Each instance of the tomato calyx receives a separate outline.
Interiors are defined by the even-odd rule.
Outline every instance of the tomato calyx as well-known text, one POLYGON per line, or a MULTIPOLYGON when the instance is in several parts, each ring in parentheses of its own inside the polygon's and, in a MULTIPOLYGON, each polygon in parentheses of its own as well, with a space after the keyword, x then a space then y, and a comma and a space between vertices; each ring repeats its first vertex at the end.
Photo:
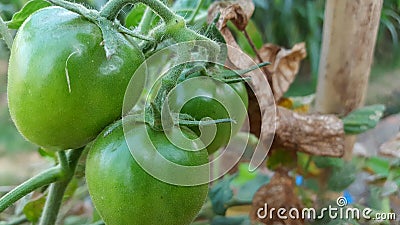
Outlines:
POLYGON ((180 126, 192 127, 205 126, 222 123, 232 123, 236 124, 236 121, 230 118, 226 118, 213 120, 197 120, 188 114, 182 113, 176 113, 172 112, 167 116, 161 114, 157 107, 154 103, 150 103, 145 109, 145 113, 141 113, 137 114, 127 115, 131 121, 138 122, 142 122, 147 124, 153 129, 157 131, 164 131, 169 130, 173 127, 180 126))

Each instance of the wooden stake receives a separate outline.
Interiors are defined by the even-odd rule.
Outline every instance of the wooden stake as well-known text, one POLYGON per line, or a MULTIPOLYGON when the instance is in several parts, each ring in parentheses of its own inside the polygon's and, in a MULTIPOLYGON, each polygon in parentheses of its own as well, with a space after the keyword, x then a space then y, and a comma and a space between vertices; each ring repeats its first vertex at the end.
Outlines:
MULTIPOLYGON (((316 111, 323 113, 335 113, 342 116, 363 105, 365 99, 374 50, 380 19, 383 0, 327 0, 326 4, 322 48, 319 71, 319 75, 316 100, 316 111)), ((346 141, 346 149, 345 158, 350 159, 355 139, 354 137, 348 137, 346 141)))

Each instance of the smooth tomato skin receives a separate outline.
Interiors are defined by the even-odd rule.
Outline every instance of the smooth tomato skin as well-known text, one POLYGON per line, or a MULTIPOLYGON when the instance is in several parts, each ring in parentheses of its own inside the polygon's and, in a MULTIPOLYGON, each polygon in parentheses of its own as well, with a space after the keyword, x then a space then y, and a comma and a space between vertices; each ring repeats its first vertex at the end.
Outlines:
POLYGON ((11 116, 21 134, 30 141, 47 149, 54 150, 74 149, 83 146, 96 137, 101 130, 121 116, 124 93, 129 81, 137 68, 144 60, 143 54, 135 44, 119 33, 115 36, 118 43, 117 53, 107 60, 102 43, 102 33, 98 27, 77 14, 60 7, 47 7, 36 12, 29 17, 20 28, 14 41, 10 57, 8 77, 8 101, 11 116))
MULTIPOLYGON (((152 225, 156 224, 171 225, 186 225, 191 223, 203 205, 208 192, 208 184, 193 186, 178 186, 165 183, 155 178, 144 171, 132 156, 125 140, 122 125, 115 128, 111 126, 96 138, 89 151, 86 163, 86 179, 92 200, 97 210, 107 225, 152 225)), ((182 165, 201 165, 208 162, 208 155, 205 149, 193 152, 183 150, 170 143, 163 132, 153 130, 141 122, 133 127, 127 138, 145 133, 144 129, 134 129, 138 126, 146 126, 150 137, 158 152, 172 162, 182 165)), ((161 165, 152 156, 151 152, 155 149, 146 149, 143 144, 135 142, 135 151, 141 151, 145 154, 149 151, 147 159, 157 166, 161 165)), ((194 138, 195 134, 188 129, 183 129, 183 134, 194 138)))
MULTIPOLYGON (((180 112, 190 115, 197 120, 200 120, 206 117, 209 117, 213 119, 218 119, 231 118, 235 120, 237 124, 227 123, 221 123, 217 124, 217 132, 212 142, 206 147, 210 155, 229 142, 230 138, 238 132, 242 126, 246 118, 247 112, 238 109, 229 114, 223 105, 216 100, 219 97, 223 97, 227 102, 236 103, 237 97, 231 95, 231 91, 225 86, 216 82, 216 88, 212 88, 205 86, 198 86, 193 88, 195 89, 182 88, 178 85, 175 90, 177 94, 172 96, 177 98, 169 98, 168 101, 171 109, 175 109, 183 104, 182 99, 197 95, 194 93, 207 93, 208 97, 201 96, 193 98, 184 104, 180 112)), ((234 83, 230 85, 240 98, 247 110, 248 104, 248 97, 245 85, 242 83, 234 83)), ((198 127, 189 127, 199 136, 201 133, 198 127)))

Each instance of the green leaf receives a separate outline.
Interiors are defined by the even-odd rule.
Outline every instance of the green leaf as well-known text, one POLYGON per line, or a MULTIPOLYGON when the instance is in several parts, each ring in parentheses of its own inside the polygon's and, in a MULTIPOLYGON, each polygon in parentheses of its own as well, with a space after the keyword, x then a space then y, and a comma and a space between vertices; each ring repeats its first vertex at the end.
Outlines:
POLYGON ((226 176, 210 190, 209 195, 209 196, 211 200, 214 212, 218 215, 225 215, 227 209, 226 207, 226 203, 230 201, 233 197, 233 192, 231 188, 230 187, 232 180, 236 177, 234 176, 226 176))
POLYGON ((331 174, 331 175, 328 180, 328 187, 330 190, 339 192, 342 191, 352 184, 356 178, 356 175, 357 171, 355 166, 351 163, 345 163, 342 167, 338 168, 333 168, 331 174))
POLYGON ((204 33, 205 36, 219 43, 223 43, 221 44, 220 45, 220 51, 218 55, 218 62, 225 63, 227 56, 228 52, 225 39, 219 30, 216 26, 216 24, 219 18, 219 15, 217 15, 217 16, 206 28, 202 33, 204 33))
POLYGON ((318 180, 317 180, 313 178, 304 178, 303 185, 306 188, 312 190, 312 191, 317 192, 319 187, 318 180))
POLYGON ((343 159, 339 158, 330 157, 320 156, 315 156, 314 155, 313 160, 315 164, 318 168, 331 168, 331 167, 335 168, 339 168, 343 166, 344 164, 344 163, 343 159))
POLYGON ((5 42, 8 48, 11 49, 13 40, 12 36, 6 24, 0 16, 0 38, 2 38, 5 42))
POLYGON ((71 199, 73 196, 75 192, 79 186, 79 184, 78 179, 74 177, 68 185, 64 194, 63 199, 66 200, 71 199))
POLYGON ((396 46, 398 45, 398 34, 396 30, 396 24, 395 26, 393 22, 391 22, 385 15, 381 17, 381 22, 387 29, 390 32, 392 39, 393 44, 396 46))
MULTIPOLYGON (((371 185, 369 188, 370 188, 368 199, 368 206, 374 210, 383 211, 389 206, 390 206, 390 202, 389 197, 383 197, 382 194, 382 188, 378 186, 371 185)), ((373 213, 371 216, 374 217, 373 213)))
POLYGON ((257 173, 255 172, 251 172, 248 170, 249 166, 249 164, 247 163, 242 163, 239 165, 239 169, 238 174, 234 179, 232 183, 234 184, 241 185, 245 184, 245 183, 250 181, 254 179, 257 175, 257 173))
POLYGON ((369 170, 376 174, 382 175, 386 177, 389 175, 390 162, 387 159, 379 157, 369 157, 365 162, 364 167, 369 170))
POLYGON ((126 17, 125 21, 125 25, 127 28, 136 27, 138 26, 140 22, 147 7, 143 4, 136 4, 132 10, 130 11, 126 17))
POLYGON ((208 11, 207 10, 211 3, 211 0, 176 0, 173 5, 172 8, 173 10, 186 19, 190 18, 194 12, 196 8, 199 3, 199 1, 203 1, 201 6, 197 15, 202 14, 203 14, 208 11))
POLYGON ((27 18, 36 11, 42 8, 47 7, 52 5, 48 2, 44 0, 33 0, 28 2, 27 2, 20 11, 14 14, 11 20, 8 24, 8 27, 11 29, 18 29, 27 18))
POLYGON ((267 167, 272 170, 274 170, 281 166, 289 168, 296 168, 297 166, 297 154, 295 151, 279 149, 274 149, 268 158, 267 163, 267 167))
POLYGON ((357 134, 362 133, 366 131, 375 127, 383 115, 384 109, 385 111, 385 106, 383 105, 370 105, 372 106, 367 106, 356 110, 352 112, 344 118, 342 120, 344 125, 344 129, 346 134, 357 134))
POLYGON ((222 35, 218 28, 217 28, 215 23, 212 23, 208 25, 207 30, 206 30, 204 35, 209 38, 220 43, 222 43, 226 44, 225 38, 222 35))
POLYGON ((41 196, 41 197, 34 199, 29 202, 24 206, 23 211, 24 214, 29 221, 33 223, 37 223, 39 220, 42 213, 43 208, 45 204, 46 199, 44 195, 41 196))
POLYGON ((263 174, 257 173, 255 178, 247 182, 239 187, 237 194, 235 197, 238 201, 243 202, 252 202, 252 199, 254 195, 260 187, 268 183, 269 183, 270 179, 268 176, 263 174))

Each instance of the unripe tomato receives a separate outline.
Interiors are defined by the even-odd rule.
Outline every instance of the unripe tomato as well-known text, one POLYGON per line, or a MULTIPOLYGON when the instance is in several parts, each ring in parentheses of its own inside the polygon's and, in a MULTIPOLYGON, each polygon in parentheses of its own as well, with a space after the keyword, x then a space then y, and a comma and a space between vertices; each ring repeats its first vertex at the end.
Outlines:
MULTIPOLYGON (((248 96, 244 83, 235 83, 227 85, 220 82, 214 82, 214 85, 193 85, 193 88, 187 88, 187 86, 176 86, 174 92, 177 92, 168 99, 170 109, 174 110, 183 105, 180 111, 182 113, 190 115, 198 120, 209 117, 215 120, 220 119, 229 118, 234 119, 237 123, 220 123, 216 125, 217 130, 213 141, 206 147, 210 155, 215 152, 220 148, 228 143, 231 137, 239 131, 243 124, 246 118, 247 112, 240 104, 244 104, 246 110, 248 106, 248 96), (227 106, 217 100, 218 99, 223 99, 226 103, 238 105, 235 109, 228 112, 227 106), (185 103, 183 100, 191 97, 195 97, 185 103), (203 94, 208 97, 202 96, 203 94)), ((190 127, 197 135, 201 134, 199 127, 190 127)), ((193 79, 204 79, 204 81, 211 79, 207 77, 197 77, 193 79)))
MULTIPOLYGON (((165 173, 174 176, 180 176, 177 172, 163 167, 159 160, 154 156, 156 150, 168 160, 180 165, 191 166, 206 164, 208 160, 208 155, 205 149, 198 151, 188 151, 180 149, 170 142, 163 131, 156 131, 142 123, 134 124, 125 139, 122 125, 116 127, 112 125, 96 138, 89 151, 86 164, 86 178, 90 195, 95 206, 104 221, 108 225, 153 225, 157 224, 168 225, 187 225, 194 219, 204 203, 208 190, 207 184, 192 186, 180 186, 169 184, 159 180, 146 172, 137 162, 129 150, 126 140, 135 140, 133 151, 138 151, 146 157, 147 162, 152 164, 165 173), (155 149, 149 149, 145 142, 143 137, 147 136, 146 131, 155 149)), ((192 139, 198 137, 188 129, 182 128, 183 134, 192 139)))
POLYGON ((27 19, 20 28, 15 38, 11 52, 8 76, 8 99, 11 116, 21 134, 30 141, 47 149, 56 150, 73 149, 83 146, 96 137, 101 130, 121 116, 124 93, 129 81, 137 68, 145 59, 136 44, 120 33, 115 32, 115 40, 118 44, 116 52, 110 59, 106 58, 103 42, 102 33, 98 26, 75 13, 60 7, 47 7, 36 12, 27 19))

